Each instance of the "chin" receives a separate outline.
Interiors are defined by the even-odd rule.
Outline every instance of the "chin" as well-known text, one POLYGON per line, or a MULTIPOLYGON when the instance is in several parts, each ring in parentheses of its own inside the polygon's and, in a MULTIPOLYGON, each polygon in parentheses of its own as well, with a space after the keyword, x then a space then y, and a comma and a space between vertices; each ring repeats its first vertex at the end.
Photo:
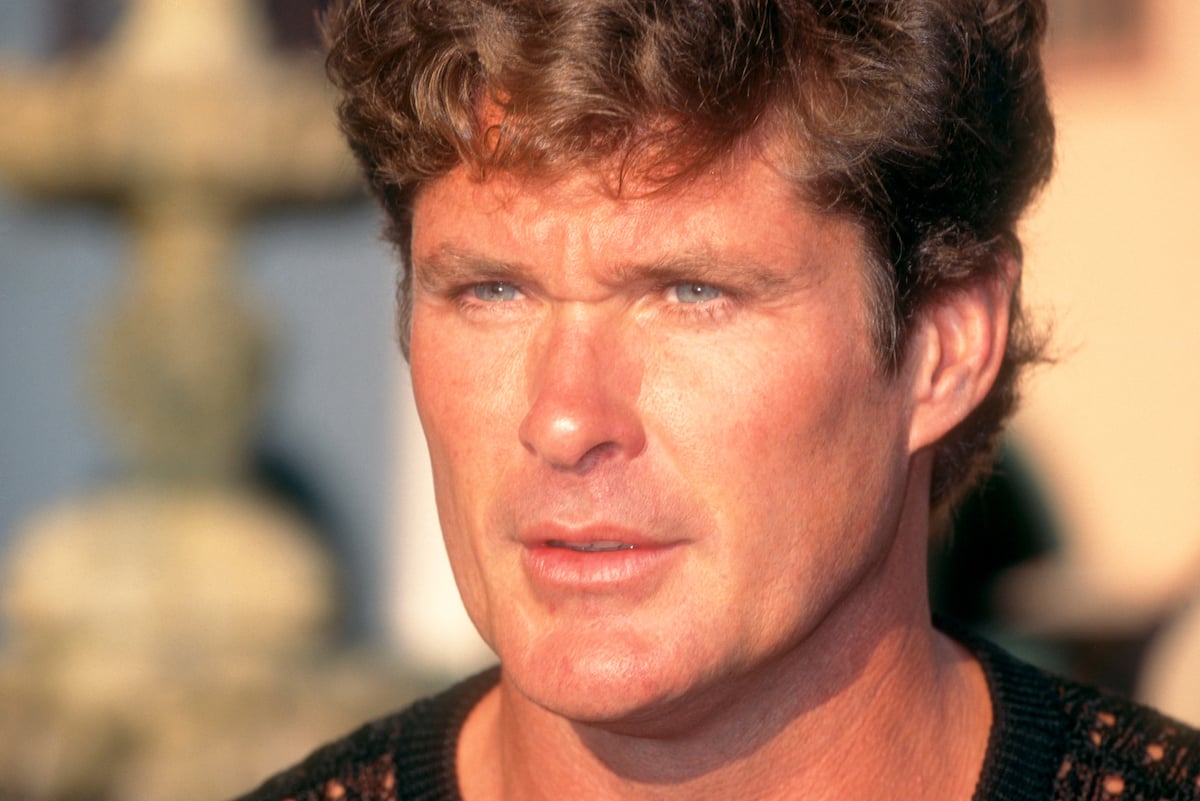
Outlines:
POLYGON ((594 638, 584 638, 577 631, 565 636, 543 635, 537 643, 524 650, 526 658, 501 659, 506 679, 522 697, 548 712, 576 723, 641 731, 677 717, 677 713, 705 682, 694 670, 682 671, 678 666, 691 664, 679 653, 681 645, 626 632, 608 632, 594 638))

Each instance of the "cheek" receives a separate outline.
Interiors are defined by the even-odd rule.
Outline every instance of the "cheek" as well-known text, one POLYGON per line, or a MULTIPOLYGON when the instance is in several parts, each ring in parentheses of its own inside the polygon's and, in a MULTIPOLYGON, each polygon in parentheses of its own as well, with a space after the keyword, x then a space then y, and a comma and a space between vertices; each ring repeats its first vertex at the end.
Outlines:
MULTIPOLYGON (((748 466, 768 463, 782 456, 790 460, 796 451, 823 449, 841 436, 856 394, 854 382, 838 354, 808 355, 793 341, 782 341, 777 332, 753 332, 740 336, 733 347, 678 346, 653 358, 647 372, 643 405, 651 427, 660 429, 667 447, 676 451, 675 458, 683 464, 744 462, 748 466)), ((809 459, 790 463, 790 472, 802 471, 809 459)), ((725 482, 735 476, 727 473, 725 482)))
POLYGON ((724 530, 754 529, 762 537, 786 537, 808 527, 846 529, 860 526, 871 512, 869 497, 885 488, 897 469, 904 442, 894 417, 894 404, 876 374, 872 356, 832 341, 810 342, 799 336, 781 337, 779 330, 744 338, 742 342, 773 343, 773 347, 737 347, 724 354, 710 349, 676 350, 668 360, 656 360, 645 384, 655 392, 644 399, 649 428, 656 431, 673 465, 698 495, 698 501, 715 506, 724 530))
POLYGON ((485 641, 491 642, 490 611, 492 605, 480 560, 483 555, 476 535, 485 528, 479 520, 488 507, 489 491, 485 482, 495 474, 494 443, 488 436, 496 431, 497 399, 501 397, 493 371, 498 362, 488 357, 471 339, 418 307, 414 312, 410 360, 414 397, 427 444, 433 474, 436 504, 447 555, 466 611, 485 641))
POLYGON ((424 311, 419 307, 414 312, 411 365, 414 394, 418 412, 430 449, 436 472, 471 470, 475 462, 485 458, 501 444, 505 430, 513 432, 511 439, 515 442, 514 401, 520 382, 521 368, 514 344, 482 336, 447 319, 447 315, 424 311))
POLYGON ((470 528, 471 513, 464 488, 471 485, 469 477, 478 470, 471 462, 479 458, 478 450, 470 445, 477 435, 472 428, 485 413, 470 414, 472 404, 477 403, 472 372, 475 368, 455 340, 436 334, 436 325, 418 315, 414 319, 411 353, 411 372, 415 402, 427 443, 433 478, 437 509, 450 560, 461 589, 463 589, 463 569, 468 560, 466 535, 470 528))

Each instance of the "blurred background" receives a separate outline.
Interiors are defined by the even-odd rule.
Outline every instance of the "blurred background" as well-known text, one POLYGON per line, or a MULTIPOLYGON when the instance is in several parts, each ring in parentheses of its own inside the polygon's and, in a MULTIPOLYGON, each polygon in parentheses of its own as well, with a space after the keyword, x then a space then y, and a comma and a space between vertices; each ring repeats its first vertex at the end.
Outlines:
MULTIPOLYGON (((311 21, 317 0, 17 0, 0 4, 0 478, 0 799, 223 799, 345 729, 487 662, 450 583, 432 509, 427 466, 393 332, 394 263, 336 132, 311 21)), ((1058 172, 1026 223, 1026 299, 1053 331, 1055 364, 1034 374, 996 477, 966 504, 931 555, 935 607, 1042 664, 1157 704, 1200 724, 1200 492, 1200 327, 1194 187, 1199 180, 1200 6, 1188 0, 1052 0, 1052 34, 1047 59, 1059 130, 1058 172)))

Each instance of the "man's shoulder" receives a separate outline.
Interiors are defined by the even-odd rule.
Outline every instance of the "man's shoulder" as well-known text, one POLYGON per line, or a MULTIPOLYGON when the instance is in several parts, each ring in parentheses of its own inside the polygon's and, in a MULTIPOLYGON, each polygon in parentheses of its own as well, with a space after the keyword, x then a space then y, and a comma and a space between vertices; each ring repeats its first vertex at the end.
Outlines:
POLYGON ((498 671, 493 669, 468 679, 444 692, 418 701, 399 711, 366 724, 342 738, 319 748, 301 762, 269 779, 257 789, 235 801, 325 801, 342 798, 436 799, 457 799, 454 775, 454 754, 460 728, 470 711, 497 681, 498 671))
POLYGON ((966 638, 985 669, 993 696, 994 722, 988 757, 975 800, 1052 798, 1061 801, 1099 801, 1103 799, 1200 799, 1200 732, 1142 704, 1037 669, 990 645, 966 638))
POLYGON ((1062 680, 1059 687, 1063 712, 1068 725, 1066 747, 1056 782, 1060 798, 1088 798, 1200 799, 1200 732, 1153 709, 1123 698, 1062 680))

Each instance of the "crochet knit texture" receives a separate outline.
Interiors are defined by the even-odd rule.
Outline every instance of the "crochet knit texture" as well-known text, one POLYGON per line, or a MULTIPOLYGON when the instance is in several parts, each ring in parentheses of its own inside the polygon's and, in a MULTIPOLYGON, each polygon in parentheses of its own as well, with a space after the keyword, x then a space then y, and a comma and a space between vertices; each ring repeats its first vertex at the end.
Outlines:
MULTIPOLYGON (((1200 733, 1144 707, 1039 671, 987 643, 957 634, 980 660, 988 679, 995 713, 987 753, 973 801, 1195 801, 1200 798, 1200 733)), ((499 680, 497 668, 476 676, 438 696, 418 702, 406 710, 367 725, 347 737, 314 753, 299 765, 274 778, 239 801, 461 801, 456 779, 455 749, 461 727, 471 709, 499 680)), ((902 786, 894 797, 906 797, 902 786)))

